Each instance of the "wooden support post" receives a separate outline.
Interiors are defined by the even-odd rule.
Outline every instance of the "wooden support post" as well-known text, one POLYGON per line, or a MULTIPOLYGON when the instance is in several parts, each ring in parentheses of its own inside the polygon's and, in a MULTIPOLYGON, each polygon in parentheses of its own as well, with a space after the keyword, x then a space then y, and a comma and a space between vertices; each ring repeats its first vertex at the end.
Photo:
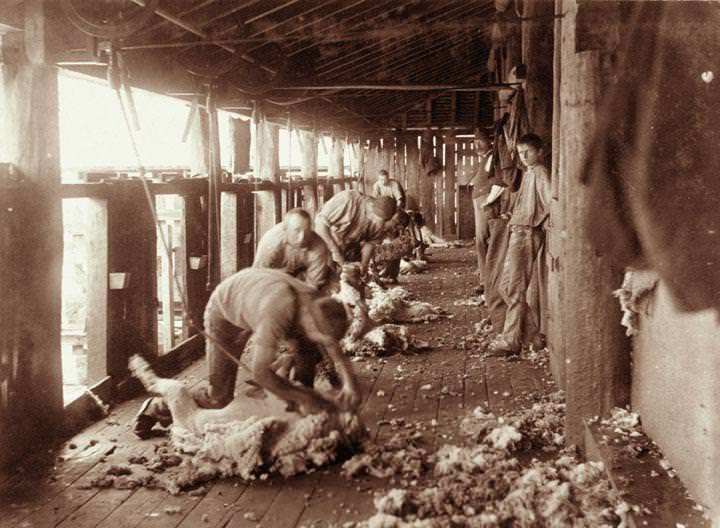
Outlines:
POLYGON ((172 221, 161 224, 161 229, 170 249, 170 254, 163 250, 160 251, 161 272, 160 271, 161 279, 159 286, 159 298, 162 315, 162 320, 159 326, 161 350, 163 354, 172 349, 175 343, 174 326, 175 313, 174 315, 175 296, 174 275, 176 273, 175 266, 175 248, 173 243, 174 233, 174 226, 172 221))
POLYGON ((86 270, 87 274, 87 302, 86 323, 87 345, 87 362, 88 384, 92 385, 100 381, 108 375, 108 230, 107 201, 102 199, 85 199, 86 215, 86 237, 88 261, 86 270))
POLYGON ((223 192, 221 195, 221 227, 220 231, 221 235, 221 278, 224 279, 238 271, 238 252, 239 248, 238 223, 238 195, 233 192, 223 192))
POLYGON ((220 277, 220 199, 221 167, 218 116, 215 100, 215 87, 210 85, 206 104, 208 116, 208 145, 210 165, 210 170, 208 174, 208 263, 206 288, 209 292, 219 283, 220 277))
POLYGON ((367 185, 367 152, 364 140, 360 140, 354 148, 354 152, 356 153, 356 161, 358 169, 358 176, 359 180, 356 185, 356 189, 366 193, 367 185))
POLYGON ((350 176, 357 176, 358 180, 347 188, 360 188, 364 172, 364 149, 362 148, 362 144, 360 140, 350 142, 350 153, 351 153, 349 162, 350 168, 350 176))
POLYGON ((256 242, 255 233, 256 229, 255 224, 256 219, 255 214, 256 207, 255 202, 257 195, 252 192, 245 191, 237 193, 237 206, 238 218, 237 222, 238 250, 238 269, 240 269, 251 266, 254 259, 254 254, 256 242))
POLYGON ((435 135, 435 156, 443 166, 438 172, 434 173, 432 178, 433 192, 432 201, 435 213, 436 223, 434 228, 441 237, 444 232, 444 191, 443 187, 444 173, 444 137, 439 133, 435 135))
MULTIPOLYGON (((328 174, 328 178, 344 178, 344 160, 345 140, 335 135, 333 135, 329 159, 328 174)), ((334 192, 338 192, 345 189, 345 183, 340 184, 335 184, 332 190, 334 192)), ((324 197, 327 201, 328 196, 324 197)))
MULTIPOLYGON (((57 71, 52 62, 50 39, 50 2, 35 0, 24 2, 24 31, 3 35, 1 72, 5 102, 1 123, 7 140, 4 151, 24 181, 9 204, 4 196, 0 233, 0 312, 3 329, 0 336, 0 467, 12 462, 16 464, 18 455, 34 447, 54 432, 62 417, 63 402, 60 352, 62 248, 63 235, 60 190, 57 71)), ((0 187, 0 195, 9 195, 9 191, 0 187)))
POLYGON ((250 121, 229 117, 231 133, 232 149, 232 174, 243 174, 249 172, 250 168, 250 148, 251 144, 250 125, 250 121))
POLYGON ((522 24, 522 49, 523 63, 527 65, 527 77, 525 83, 525 100, 531 130, 542 138, 545 143, 544 151, 548 162, 551 150, 553 105, 553 46, 554 2, 524 2, 524 16, 533 22, 522 24))
POLYGON ((302 179, 311 179, 313 183, 303 186, 303 208, 307 210, 313 217, 318 210, 318 180, 317 176, 318 140, 318 136, 315 131, 298 130, 298 136, 300 140, 301 157, 300 161, 301 175, 302 179))
POLYGON ((445 154, 445 167, 443 181, 443 236, 448 237, 452 237, 456 236, 455 208, 456 192, 456 140, 453 133, 446 135, 444 144, 445 154))
MULTIPOLYGON (((202 325, 204 309, 210 294, 206 286, 207 246, 208 248, 207 215, 203 209, 200 195, 184 195, 184 249, 182 258, 178 258, 176 262, 181 262, 186 268, 184 285, 187 301, 188 314, 196 325, 202 325)), ((223 258, 223 247, 221 243, 220 252, 220 258, 223 258)), ((186 337, 194 335, 195 331, 191 330, 186 337)), ((221 213, 221 231, 224 217, 221 213)))
POLYGON ((256 208, 256 240, 260 238, 268 230, 281 220, 281 212, 282 208, 280 188, 278 147, 279 127, 270 123, 257 111, 255 121, 255 143, 256 149, 254 173, 255 177, 272 182, 277 186, 273 191, 258 191, 255 202, 256 208))
POLYGON ((566 442, 582 446, 585 419, 608 412, 613 406, 625 404, 629 400, 630 344, 619 323, 620 312, 612 292, 622 281, 622 270, 615 269, 607 255, 598 254, 585 239, 583 214, 589 207, 597 207, 579 177, 598 115, 601 90, 607 79, 598 51, 575 52, 575 38, 577 2, 564 0, 561 4, 563 41, 559 67, 561 71, 560 115, 553 142, 559 157, 556 174, 564 175, 559 182, 559 200, 553 203, 551 214, 552 225, 550 237, 557 238, 560 252, 553 267, 563 284, 562 298, 551 298, 550 309, 563 325, 562 333, 552 333, 551 348, 560 349, 559 356, 564 358, 567 411, 566 418, 566 442), (562 221, 563 231, 559 233, 556 222, 562 221))
POLYGON ((156 229, 143 191, 140 186, 128 186, 117 189, 108 201, 108 265, 110 273, 129 273, 129 282, 124 289, 111 289, 109 293, 108 342, 108 374, 119 380, 127 374, 127 362, 130 356, 137 353, 151 358, 157 354, 158 315, 157 310, 157 260, 158 250, 156 229))

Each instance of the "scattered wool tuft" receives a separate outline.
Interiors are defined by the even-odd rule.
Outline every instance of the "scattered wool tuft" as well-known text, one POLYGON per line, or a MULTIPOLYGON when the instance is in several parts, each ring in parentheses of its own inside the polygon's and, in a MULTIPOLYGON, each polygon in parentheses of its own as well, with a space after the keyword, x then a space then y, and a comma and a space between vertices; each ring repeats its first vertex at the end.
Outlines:
MULTIPOLYGON (((477 443, 467 446, 444 445, 434 455, 421 450, 417 452, 419 471, 401 485, 375 498, 377 513, 362 523, 361 527, 441 527, 462 526, 495 527, 514 526, 524 528, 557 527, 626 527, 629 508, 612 488, 606 477, 602 464, 579 461, 573 449, 560 449, 564 406, 560 392, 538 401, 532 408, 508 414, 498 418, 479 407, 467 418, 481 428, 470 430, 477 443), (539 449, 558 452, 554 458, 541 461, 533 459, 524 467, 513 454, 539 449), (499 438, 508 438, 509 442, 494 442, 499 438)), ((389 442, 374 451, 356 456, 345 464, 346 469, 371 468, 382 474, 392 475, 393 466, 384 462, 408 457, 407 442, 389 442), (392 457, 393 449, 399 454, 392 457)))
POLYGON ((655 288, 659 280, 656 272, 648 270, 638 270, 628 269, 624 276, 623 282, 620 289, 614 291, 613 295, 618 298, 623 314, 621 321, 621 325, 626 327, 626 336, 633 336, 637 334, 639 330, 639 316, 643 309, 643 301, 655 288))
POLYGON ((513 446, 522 439, 522 435, 520 433, 515 427, 508 425, 500 425, 492 430, 486 437, 485 440, 489 443, 496 449, 507 450, 513 446))

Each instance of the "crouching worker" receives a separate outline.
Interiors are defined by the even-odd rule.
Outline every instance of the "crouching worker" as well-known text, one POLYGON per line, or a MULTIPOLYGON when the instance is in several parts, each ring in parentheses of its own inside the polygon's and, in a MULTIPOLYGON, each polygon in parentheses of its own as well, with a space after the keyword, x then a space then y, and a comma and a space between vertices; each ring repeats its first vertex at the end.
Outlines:
MULTIPOLYGON (((347 358, 342 352, 338 343, 348 328, 347 312, 341 303, 320 293, 317 289, 277 270, 250 268, 241 271, 223 280, 211 294, 204 315, 205 331, 211 338, 206 340, 206 357, 209 373, 208 385, 193 393, 195 402, 202 408, 223 408, 234 398, 238 364, 228 354, 239 360, 250 338, 250 366, 254 383, 284 400, 303 415, 342 410, 355 411, 360 403, 360 395, 358 383, 347 358), (343 385, 335 401, 329 400, 313 389, 316 365, 320 361, 322 352, 332 361, 343 385), (293 354, 292 369, 294 374, 291 379, 277 374, 275 369, 288 370, 279 365, 278 356, 283 343, 288 343, 293 354)), ((168 423, 167 406, 157 397, 144 403, 135 421, 135 433, 142 438, 147 438, 156 422, 168 423)))
POLYGON ((308 212, 300 208, 288 210, 283 221, 277 224, 263 235, 257 246, 253 267, 278 269, 298 278, 320 290, 330 292, 335 282, 333 261, 329 250, 325 242, 317 233, 312 230, 312 220, 308 212))
POLYGON ((376 244, 380 243, 385 236, 387 224, 396 213, 397 207, 394 199, 387 196, 372 198, 354 190, 346 190, 338 193, 325 203, 315 219, 315 231, 326 243, 336 264, 341 265, 347 262, 360 262, 364 274, 368 271, 368 266, 373 256, 376 244))

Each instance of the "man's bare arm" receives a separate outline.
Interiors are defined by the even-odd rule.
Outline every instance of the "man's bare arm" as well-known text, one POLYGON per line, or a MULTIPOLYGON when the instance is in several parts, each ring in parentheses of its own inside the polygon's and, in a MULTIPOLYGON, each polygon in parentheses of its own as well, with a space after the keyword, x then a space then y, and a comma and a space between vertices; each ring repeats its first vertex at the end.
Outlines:
POLYGON ((362 245, 361 252, 361 265, 363 274, 367 273, 368 268, 371 260, 374 254, 375 248, 375 243, 371 242, 366 242, 362 245))
POLYGON ((274 371, 272 366, 276 358, 278 343, 269 346, 261 340, 255 342, 253 353, 253 361, 252 368, 254 380, 261 386, 285 401, 298 404, 304 414, 311 414, 324 411, 333 412, 337 410, 336 406, 331 402, 325 399, 317 393, 309 389, 292 383, 288 380, 277 375, 274 371))

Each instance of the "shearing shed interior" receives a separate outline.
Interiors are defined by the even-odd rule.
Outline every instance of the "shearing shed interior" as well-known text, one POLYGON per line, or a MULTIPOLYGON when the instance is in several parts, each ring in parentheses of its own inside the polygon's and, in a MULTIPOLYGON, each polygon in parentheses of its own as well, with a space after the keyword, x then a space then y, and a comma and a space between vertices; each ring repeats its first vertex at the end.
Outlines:
POLYGON ((720 38, 720 3, 709 1, 473 0, 1 0, 0 16, 0 527, 633 527, 720 527, 720 431, 715 413, 720 403, 720 182, 720 38))

